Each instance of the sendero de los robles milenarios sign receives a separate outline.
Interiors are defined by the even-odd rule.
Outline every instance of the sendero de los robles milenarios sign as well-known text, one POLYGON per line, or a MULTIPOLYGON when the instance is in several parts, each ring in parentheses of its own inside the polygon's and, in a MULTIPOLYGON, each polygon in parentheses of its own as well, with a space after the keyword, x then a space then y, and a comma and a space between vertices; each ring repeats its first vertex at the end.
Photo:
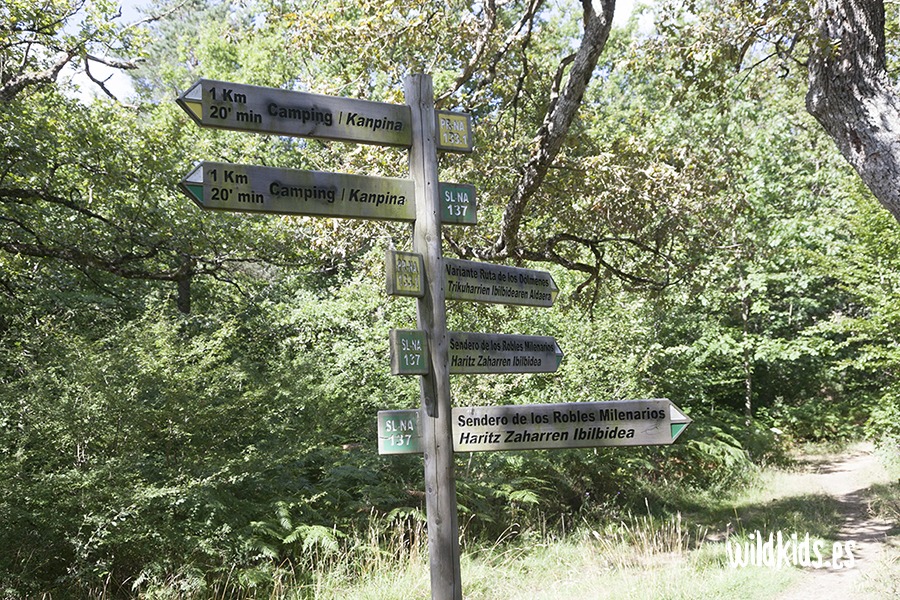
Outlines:
MULTIPOLYGON (((498 451, 672 444, 692 421, 667 398, 611 401, 451 408, 454 452, 498 451)), ((379 454, 421 453, 419 426, 421 413, 417 410, 379 412, 379 454), (388 419, 396 422, 382 425, 388 419)))
POLYGON ((647 445, 670 445, 692 421, 667 399, 648 399, 595 402, 453 408, 453 442, 455 452, 647 445))
POLYGON ((200 79, 177 99, 178 104, 201 126, 233 130, 394 146, 408 147, 412 145, 411 114, 408 106, 316 94, 204 79, 200 79))
POLYGON ((414 185, 409 179, 367 176, 212 162, 202 162, 181 181, 181 189, 202 208, 216 210, 384 220, 415 221, 414 185))

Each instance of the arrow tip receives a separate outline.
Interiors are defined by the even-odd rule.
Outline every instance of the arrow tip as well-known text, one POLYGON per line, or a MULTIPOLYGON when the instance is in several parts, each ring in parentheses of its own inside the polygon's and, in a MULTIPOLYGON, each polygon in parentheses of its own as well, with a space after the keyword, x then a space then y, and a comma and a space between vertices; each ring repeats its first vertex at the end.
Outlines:
POLYGON ((188 114, 197 121, 201 122, 203 118, 202 104, 197 102, 188 101, 184 101, 180 104, 188 114))
POLYGON ((670 420, 673 422, 689 422, 692 420, 690 418, 678 409, 675 405, 670 402, 670 420))
POLYGON ((563 352, 558 344, 559 343, 555 343, 556 350, 555 351, 556 361, 556 365, 557 369, 558 369, 564 357, 564 353, 563 352))
POLYGON ((670 426, 672 441, 674 442, 677 437, 683 432, 685 428, 692 423, 692 420, 679 409, 670 401, 669 405, 670 413, 670 426))
POLYGON ((182 108, 193 120, 202 125, 203 114, 202 105, 202 88, 201 81, 198 81, 180 96, 175 100, 182 108))
POLYGON ((551 295, 551 303, 554 303, 559 291, 559 289, 551 274, 549 277, 549 284, 551 295))
POLYGON ((673 443, 677 438, 683 431, 687 427, 689 423, 673 423, 670 425, 671 431, 671 435, 673 443))
POLYGON ((204 207, 203 165, 201 164, 189 173, 179 184, 180 189, 193 201, 202 208, 204 207))

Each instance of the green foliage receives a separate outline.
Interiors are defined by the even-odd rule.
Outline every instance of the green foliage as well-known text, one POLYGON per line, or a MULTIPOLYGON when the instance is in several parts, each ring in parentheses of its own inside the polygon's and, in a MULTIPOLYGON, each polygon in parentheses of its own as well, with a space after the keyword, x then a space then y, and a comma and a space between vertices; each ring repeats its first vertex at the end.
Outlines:
MULTIPOLYGON (((404 396, 405 381, 393 379, 379 366, 386 361, 386 327, 365 327, 376 288, 360 283, 343 288, 349 299, 310 298, 300 306, 324 318, 313 325, 284 302, 274 303, 262 296, 237 302, 235 315, 206 311, 191 317, 178 316, 157 300, 142 317, 93 340, 61 321, 45 322, 20 341, 20 353, 3 393, 3 467, 12 484, 4 488, 0 506, 8 518, 3 543, 32 550, 28 554, 6 555, 0 569, 2 582, 15 577, 23 594, 37 592, 38 581, 56 579, 61 590, 73 585, 96 585, 105 577, 112 588, 134 581, 161 582, 187 564, 211 577, 228 571, 235 562, 251 564, 333 550, 339 527, 352 527, 373 506, 386 510, 406 499, 406 483, 389 487, 370 443, 374 409, 354 412, 357 418, 343 418, 349 403, 381 408, 404 396), (332 380, 343 367, 355 380, 336 389, 332 380), (347 346, 328 342, 338 335, 347 346), (342 449, 358 441, 367 445, 342 449)), ((400 470, 386 480, 411 475, 400 470)))
POLYGON ((101 62, 126 67, 133 66, 129 59, 139 52, 146 39, 147 29, 125 25, 119 18, 119 5, 109 0, 46 0, 40 3, 18 0, 6 0, 0 8, 0 96, 5 102, 32 90, 53 86, 59 73, 71 63, 84 69, 87 74, 101 62))
POLYGON ((887 393, 879 398, 872 408, 865 426, 867 435, 871 438, 878 441, 888 448, 900 446, 900 397, 895 393, 887 393))

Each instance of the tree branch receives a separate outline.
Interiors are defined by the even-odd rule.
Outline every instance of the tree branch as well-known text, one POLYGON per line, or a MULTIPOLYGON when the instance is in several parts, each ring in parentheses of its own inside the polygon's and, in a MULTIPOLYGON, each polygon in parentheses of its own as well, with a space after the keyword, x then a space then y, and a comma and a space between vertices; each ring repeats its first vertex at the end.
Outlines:
POLYGON ((122 232, 122 228, 105 217, 99 214, 89 210, 66 198, 45 192, 31 189, 17 188, 0 188, 0 201, 17 200, 38 200, 63 206, 80 214, 91 219, 99 221, 116 230, 122 232))
POLYGON ((48 68, 42 71, 22 74, 12 79, 0 87, 0 100, 5 101, 10 101, 19 93, 26 88, 32 86, 54 82, 62 70, 80 51, 76 49, 72 49, 67 52, 60 54, 48 68))
POLYGON ((584 94, 600 55, 607 42, 611 26, 615 0, 601 0, 599 13, 595 12, 590 3, 585 3, 585 31, 580 45, 571 64, 567 81, 560 94, 551 101, 536 139, 536 147, 524 168, 515 190, 507 203, 501 223, 500 234, 491 248, 476 251, 475 255, 483 259, 500 259, 520 256, 519 233, 522 219, 528 204, 545 179, 546 173, 558 155, 584 94))
POLYGON ((496 27, 497 16, 495 0, 488 0, 485 5, 484 9, 486 20, 484 25, 479 33, 472 56, 450 89, 435 99, 435 107, 440 108, 444 102, 470 80, 487 47, 490 36, 496 27))
POLYGON ((523 15, 509 31, 501 48, 495 53, 486 69, 487 74, 482 82, 482 86, 487 84, 495 79, 497 66, 502 58, 508 53, 513 44, 519 37, 523 29, 527 26, 530 28, 533 21, 544 0, 530 0, 528 7, 523 15))

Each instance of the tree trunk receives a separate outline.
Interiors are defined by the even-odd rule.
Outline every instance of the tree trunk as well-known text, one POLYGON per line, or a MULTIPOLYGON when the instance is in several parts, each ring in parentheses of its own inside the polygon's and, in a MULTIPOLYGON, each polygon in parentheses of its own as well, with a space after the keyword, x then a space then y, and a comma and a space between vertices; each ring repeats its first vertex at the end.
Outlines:
POLYGON ((900 101, 886 71, 885 38, 885 14, 883 0, 817 0, 813 6, 813 18, 819 29, 819 38, 814 40, 809 62, 809 89, 806 100, 808 112, 815 117, 834 140, 844 157, 854 168, 879 201, 900 221, 900 101))
POLYGON ((191 310, 191 284, 194 273, 195 260, 188 255, 182 253, 180 266, 175 278, 177 284, 176 305, 179 311, 183 314, 190 314, 191 310))

